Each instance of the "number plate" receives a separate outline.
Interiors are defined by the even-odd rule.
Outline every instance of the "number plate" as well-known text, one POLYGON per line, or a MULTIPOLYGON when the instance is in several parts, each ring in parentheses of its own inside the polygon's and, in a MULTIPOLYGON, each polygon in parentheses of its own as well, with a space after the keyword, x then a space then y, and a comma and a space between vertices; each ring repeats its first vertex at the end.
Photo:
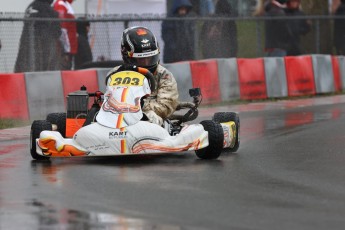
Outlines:
POLYGON ((109 84, 109 86, 142 86, 145 78, 145 76, 137 72, 131 71, 122 71, 111 75, 111 80, 109 84))

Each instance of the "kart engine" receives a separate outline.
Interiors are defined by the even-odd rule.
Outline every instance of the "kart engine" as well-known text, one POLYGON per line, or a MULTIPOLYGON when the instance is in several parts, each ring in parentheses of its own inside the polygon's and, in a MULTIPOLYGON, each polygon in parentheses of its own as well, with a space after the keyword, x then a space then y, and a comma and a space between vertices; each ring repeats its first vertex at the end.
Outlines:
POLYGON ((67 95, 67 103, 66 130, 66 137, 72 137, 75 133, 78 130, 82 127, 86 120, 88 113, 89 99, 89 95, 87 91, 85 86, 82 86, 80 90, 78 91, 72 92, 67 95))
POLYGON ((85 86, 82 86, 80 90, 78 91, 72 92, 68 94, 67 99, 67 118, 71 118, 84 119, 86 118, 88 112, 89 100, 89 95, 87 91, 85 86))

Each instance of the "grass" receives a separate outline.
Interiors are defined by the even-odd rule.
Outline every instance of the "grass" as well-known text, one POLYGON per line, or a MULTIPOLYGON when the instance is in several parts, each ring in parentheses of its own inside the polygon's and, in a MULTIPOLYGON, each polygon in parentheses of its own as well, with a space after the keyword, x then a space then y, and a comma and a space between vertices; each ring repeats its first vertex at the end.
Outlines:
POLYGON ((17 127, 27 126, 31 124, 31 122, 27 120, 23 120, 9 119, 0 119, 0 129, 12 128, 17 127))
POLYGON ((256 21, 252 21, 248 20, 246 21, 238 21, 237 24, 237 30, 238 50, 238 54, 237 56, 241 58, 253 58, 262 57, 264 54, 263 50, 264 44, 264 28, 263 23, 256 21))

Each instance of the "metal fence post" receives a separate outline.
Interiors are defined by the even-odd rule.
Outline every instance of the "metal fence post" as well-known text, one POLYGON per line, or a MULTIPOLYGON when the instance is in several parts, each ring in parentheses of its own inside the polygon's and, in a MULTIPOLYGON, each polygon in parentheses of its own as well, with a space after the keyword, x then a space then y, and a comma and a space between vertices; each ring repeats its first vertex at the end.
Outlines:
POLYGON ((315 34, 316 40, 315 38, 316 44, 316 53, 319 54, 320 52, 320 21, 318 18, 316 21, 316 29, 315 33, 317 34, 315 34))
MULTIPOLYGON (((28 47, 29 51, 29 58, 30 56, 28 63, 27 63, 30 71, 34 71, 36 69, 35 66, 35 42, 34 35, 35 37, 34 28, 35 21, 34 20, 32 21, 31 21, 26 22, 30 25, 28 27, 29 33, 29 37, 28 41, 29 41, 28 47)), ((25 28, 25 25, 24 26, 25 28)))
POLYGON ((262 45, 261 47, 262 42, 261 37, 262 37, 261 35, 262 33, 259 22, 260 22, 260 20, 256 20, 256 28, 257 44, 257 56, 259 57, 261 53, 262 49, 262 45))

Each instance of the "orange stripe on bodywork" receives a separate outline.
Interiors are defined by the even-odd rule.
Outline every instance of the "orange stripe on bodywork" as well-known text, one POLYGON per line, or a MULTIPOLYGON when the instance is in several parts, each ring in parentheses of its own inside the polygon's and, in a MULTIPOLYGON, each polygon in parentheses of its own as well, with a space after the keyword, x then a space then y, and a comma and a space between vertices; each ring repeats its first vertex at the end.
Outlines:
POLYGON ((126 100, 127 94, 128 96, 128 90, 129 92, 128 88, 124 88, 124 89, 121 96, 121 102, 125 102, 126 100))
POLYGON ((116 128, 120 128, 122 126, 123 118, 123 114, 119 114, 116 126, 116 128))
MULTIPOLYGON (((121 98, 121 102, 125 102, 128 94, 128 90, 129 92, 128 88, 124 88, 122 92, 121 98)), ((119 114, 118 120, 117 121, 116 128, 121 128, 122 126, 123 119, 124 115, 123 114, 119 114)))
MULTIPOLYGON (((121 142, 121 153, 126 153, 127 152, 127 148, 126 139, 122 139, 121 142)), ((120 132, 125 132, 126 128, 125 127, 121 127, 123 128, 120 128, 120 132)))
POLYGON ((71 145, 63 145, 56 148, 56 140, 55 140, 52 138, 45 138, 43 139, 39 139, 38 141, 38 145, 42 150, 42 151, 45 156, 58 157, 78 156, 84 156, 88 154, 84 151, 80 150, 75 147, 71 145))
POLYGON ((121 150, 120 150, 122 154, 126 153, 127 149, 126 146, 127 148, 126 141, 127 140, 123 139, 121 141, 121 150))

